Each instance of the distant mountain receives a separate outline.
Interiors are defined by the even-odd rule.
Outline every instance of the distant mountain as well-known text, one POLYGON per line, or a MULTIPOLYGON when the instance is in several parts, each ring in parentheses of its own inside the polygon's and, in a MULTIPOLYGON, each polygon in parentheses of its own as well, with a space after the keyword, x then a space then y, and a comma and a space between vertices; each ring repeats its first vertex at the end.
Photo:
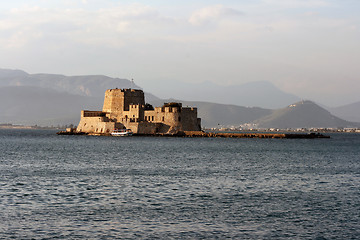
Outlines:
POLYGON ((356 102, 356 103, 349 104, 344 106, 334 108, 330 108, 329 111, 336 116, 346 120, 349 121, 360 122, 360 102, 356 102))
POLYGON ((222 104, 229 104, 241 106, 257 107, 275 109, 284 107, 290 104, 301 100, 300 98, 294 95, 284 92, 269 82, 263 81, 251 82, 240 85, 221 86, 211 82, 207 82, 195 84, 187 83, 174 83, 169 85, 173 90, 171 92, 173 98, 181 99, 185 99, 193 101, 197 101, 214 102, 222 104))
POLYGON ((314 103, 310 101, 302 101, 297 103, 290 105, 288 107, 276 110, 271 114, 254 121, 260 128, 301 128, 320 127, 326 128, 349 127, 358 127, 360 123, 355 123, 343 120, 333 115, 328 111, 314 103))
POLYGON ((86 109, 97 110, 102 108, 103 98, 76 95, 44 88, 28 86, 13 86, 9 87, 0 87, 0 123, 8 123, 28 125, 42 125, 44 126, 72 124, 77 125, 80 119, 80 111, 86 109))
MULTIPOLYGON (((62 92, 61 91, 73 94, 92 97, 99 97, 103 98, 106 90, 113 88, 131 88, 142 89, 127 79, 113 78, 101 75, 68 76, 55 74, 29 74, 21 70, 0 69, 0 87, 11 86, 32 86, 51 89, 62 92)), ((149 99, 158 99, 156 96, 146 93, 146 97, 149 99)))

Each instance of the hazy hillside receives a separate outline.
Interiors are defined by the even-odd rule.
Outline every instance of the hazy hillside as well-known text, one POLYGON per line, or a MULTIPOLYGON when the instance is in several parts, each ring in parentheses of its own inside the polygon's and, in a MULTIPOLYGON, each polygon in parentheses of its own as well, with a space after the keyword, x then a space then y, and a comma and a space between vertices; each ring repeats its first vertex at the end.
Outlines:
POLYGON ((349 104, 344 106, 334 108, 330 108, 329 111, 333 114, 339 117, 348 121, 359 122, 360 122, 360 102, 356 102, 356 103, 349 104))
MULTIPOLYGON (((32 86, 53 89, 53 90, 66 92, 78 95, 103 98, 106 90, 113 88, 133 88, 142 89, 127 79, 113 78, 101 75, 70 76, 54 74, 29 74, 23 71, 19 70, 0 69, 0 87, 11 86, 32 86)), ((147 99, 159 99, 151 94, 145 92, 147 99)))
POLYGON ((103 96, 106 89, 119 87, 120 86, 123 88, 127 88, 131 87, 131 82, 125 79, 113 78, 108 77, 99 75, 81 76, 68 76, 53 74, 29 74, 23 71, 19 70, 14 70, 0 69, 0 87, 7 86, 33 86, 53 89, 59 91, 64 91, 69 93, 87 96, 103 96))
POLYGON ((291 105, 285 108, 280 109, 275 111, 271 114, 260 119, 255 121, 260 128, 298 128, 321 127, 333 128, 340 127, 350 127, 359 126, 359 123, 354 123, 346 121, 334 116, 329 112, 323 108, 314 103, 310 101, 303 101, 291 105))
POLYGON ((173 83, 171 86, 172 89, 176 89, 176 91, 171 91, 171 96, 168 97, 179 99, 185 99, 193 101, 214 102, 222 104, 228 104, 242 106, 257 107, 274 109, 281 108, 293 103, 301 100, 299 97, 282 91, 271 83, 264 81, 257 82, 252 82, 240 85, 221 86, 210 82, 206 82, 197 84, 183 83, 173 83))
POLYGON ((97 110, 102 108, 103 98, 75 95, 64 92, 58 92, 54 90, 36 87, 26 86, 22 86, 20 87, 4 87, 0 88, 0 123, 8 123, 28 125, 42 125, 46 126, 62 124, 73 124, 77 125, 80 119, 80 111, 84 109, 97 110))

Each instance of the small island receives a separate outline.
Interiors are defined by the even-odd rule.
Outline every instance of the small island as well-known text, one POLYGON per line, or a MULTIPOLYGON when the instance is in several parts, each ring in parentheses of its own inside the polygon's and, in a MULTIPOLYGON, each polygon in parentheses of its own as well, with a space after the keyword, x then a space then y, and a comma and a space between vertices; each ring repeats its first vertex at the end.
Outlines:
POLYGON ((93 111, 83 110, 81 113, 81 119, 76 129, 76 133, 84 133, 92 135, 109 135, 114 131, 120 129, 130 129, 134 135, 154 135, 159 134, 176 135, 185 131, 201 131, 201 119, 197 117, 197 108, 191 107, 182 107, 181 103, 174 102, 170 103, 166 103, 161 107, 154 107, 149 104, 145 104, 144 91, 135 89, 108 89, 105 93, 104 103, 102 111, 93 111))

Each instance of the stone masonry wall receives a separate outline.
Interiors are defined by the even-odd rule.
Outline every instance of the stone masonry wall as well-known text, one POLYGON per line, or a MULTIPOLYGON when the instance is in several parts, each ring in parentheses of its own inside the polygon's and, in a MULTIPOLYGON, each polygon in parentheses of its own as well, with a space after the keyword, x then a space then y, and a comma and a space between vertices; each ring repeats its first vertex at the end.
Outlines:
POLYGON ((200 131, 201 129, 201 119, 199 118, 197 118, 197 108, 184 108, 183 107, 181 116, 182 130, 185 131, 200 131))

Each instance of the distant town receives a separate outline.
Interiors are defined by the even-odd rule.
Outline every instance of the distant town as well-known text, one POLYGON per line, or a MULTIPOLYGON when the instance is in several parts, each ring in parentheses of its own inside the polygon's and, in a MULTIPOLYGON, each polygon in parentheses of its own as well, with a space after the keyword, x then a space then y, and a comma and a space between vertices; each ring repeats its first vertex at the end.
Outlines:
POLYGON ((18 124, 4 123, 6 124, 0 124, 0 129, 50 129, 59 130, 69 128, 73 128, 74 126, 73 124, 65 125, 50 126, 46 126, 30 125, 31 126, 18 124))
MULTIPOLYGON (((360 128, 295 128, 297 129, 289 128, 285 129, 275 128, 258 128, 252 127, 254 128, 244 127, 218 127, 214 128, 203 128, 204 131, 228 132, 299 132, 303 132, 307 133, 308 132, 331 133, 360 133, 360 128)), ((34 125, 30 126, 14 124, 7 123, 5 124, 0 124, 0 129, 40 129, 49 129, 60 130, 70 128, 77 128, 72 124, 60 126, 42 126, 34 125)))
POLYGON ((216 128, 208 128, 203 130, 207 131, 211 131, 230 132, 310 132, 333 133, 337 132, 350 133, 360 133, 360 128, 288 128, 284 129, 276 128, 257 128, 253 127, 249 128, 243 127, 218 127, 216 128))

